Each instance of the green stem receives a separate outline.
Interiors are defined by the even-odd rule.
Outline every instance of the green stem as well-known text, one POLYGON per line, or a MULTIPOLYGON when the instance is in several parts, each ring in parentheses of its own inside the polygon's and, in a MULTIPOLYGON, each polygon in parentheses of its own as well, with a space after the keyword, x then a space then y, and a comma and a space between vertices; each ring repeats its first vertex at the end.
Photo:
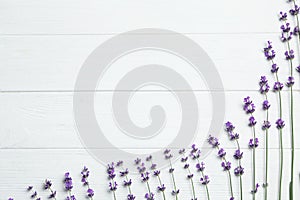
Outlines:
MULTIPOLYGON (((266 136, 264 137, 266 137, 265 146, 265 183, 264 188, 265 192, 264 194, 265 200, 267 200, 268 192, 268 147, 269 149, 268 145, 269 141, 268 143, 268 127, 265 131, 266 136)), ((267 109, 266 114, 266 121, 269 121, 269 112, 267 109)), ((268 100, 266 93, 265 95, 265 99, 268 100)))
MULTIPOLYGON (((173 182, 174 190, 176 194, 175 193, 176 200, 178 200, 177 187, 176 188, 175 178, 173 172, 171 172, 172 182, 173 182)), ((169 160, 170 164, 170 168, 172 169, 172 164, 170 158, 169 160)))
MULTIPOLYGON (((233 195, 233 191, 232 178, 230 170, 227 170, 229 178, 230 185, 230 189, 231 197, 235 197, 233 195)), ((226 156, 222 157, 222 159, 226 164, 227 162, 227 161, 225 157, 226 156)), ((217 146, 217 149, 220 150, 219 146, 217 146)))
MULTIPOLYGON (((243 190, 242 177, 243 176, 239 175, 239 179, 240 193, 240 200, 243 200, 243 190)), ((240 149, 240 145, 238 139, 235 140, 238 148, 239 151, 240 149)), ((238 163, 241 168, 241 159, 240 160, 239 158, 238 163)))
MULTIPOLYGON (((210 200, 210 197, 208 188, 207 184, 205 185, 206 191, 206 192, 208 200, 210 200)), ((202 171, 201 171, 203 179, 205 178, 204 172, 202 171)), ((198 163, 200 164, 199 161, 198 163)))
MULTIPOLYGON (((256 134, 255 127, 254 125, 252 129, 253 131, 253 140, 254 144, 252 157, 253 177, 253 200, 255 200, 256 196, 256 191, 255 193, 256 187, 256 159, 255 161, 256 157, 256 134)), ((251 116, 253 116, 252 113, 251 116)))
MULTIPOLYGON (((162 188, 162 182, 160 176, 158 174, 157 178, 158 176, 159 183, 162 188)), ((166 192, 162 191, 163 195, 163 199, 166 200, 165 193, 166 192)))

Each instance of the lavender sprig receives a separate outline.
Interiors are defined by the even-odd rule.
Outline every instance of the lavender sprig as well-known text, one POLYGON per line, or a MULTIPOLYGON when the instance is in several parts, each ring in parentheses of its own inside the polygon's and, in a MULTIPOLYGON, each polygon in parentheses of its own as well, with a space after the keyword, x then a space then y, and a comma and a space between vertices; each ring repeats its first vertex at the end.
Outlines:
POLYGON ((145 197, 146 200, 154 200, 154 193, 152 192, 151 191, 149 183, 150 176, 149 176, 150 174, 147 170, 145 166, 145 163, 141 163, 141 161, 138 157, 135 162, 136 165, 138 165, 137 168, 138 172, 140 173, 141 177, 143 183, 146 183, 147 188, 148 192, 149 193, 146 193, 144 197, 145 197), (137 161, 139 162, 136 162, 137 161))
POLYGON ((107 165, 107 171, 109 182, 109 192, 110 190, 113 194, 113 196, 114 200, 118 199, 116 197, 116 193, 117 187, 118 185, 116 181, 114 180, 116 176, 115 171, 115 164, 113 161, 112 163, 107 165))
POLYGON ((241 160, 243 156, 243 152, 241 152, 239 141, 239 134, 234 132, 235 126, 229 121, 225 123, 225 130, 227 133, 231 141, 235 141, 237 146, 237 150, 235 151, 234 158, 238 161, 238 165, 235 169, 234 171, 235 175, 239 177, 240 195, 240 200, 244 199, 243 198, 243 191, 242 176, 244 173, 244 169, 241 164, 241 160))
POLYGON ((270 86, 268 85, 268 81, 266 77, 262 75, 259 84, 260 88, 260 92, 265 98, 262 104, 262 108, 265 112, 266 110, 266 118, 264 122, 263 121, 262 130, 266 131, 265 132, 265 180, 263 184, 264 192, 264 199, 267 200, 268 194, 268 161, 269 155, 268 151, 269 147, 269 136, 268 132, 270 127, 271 127, 271 123, 269 121, 269 109, 271 105, 269 103, 267 94, 268 94, 270 86))
POLYGON ((217 149, 218 151, 218 156, 222 161, 221 165, 223 168, 223 170, 227 172, 229 177, 230 185, 230 191, 231 195, 230 200, 234 200, 233 189, 232 182, 231 171, 230 173, 231 166, 231 162, 227 161, 226 157, 226 153, 224 149, 222 148, 220 148, 220 144, 218 139, 217 138, 210 135, 209 134, 208 142, 212 147, 217 149))
POLYGON ((39 198, 38 195, 37 191, 32 190, 34 189, 33 186, 28 186, 27 189, 27 191, 33 191, 33 192, 30 196, 31 198, 37 200, 41 200, 40 196, 39 198))
POLYGON ((121 168, 122 171, 120 171, 120 175, 121 177, 125 177, 125 179, 123 183, 124 186, 128 188, 128 191, 127 200, 134 200, 136 198, 132 193, 131 187, 132 183, 132 180, 128 178, 128 176, 129 172, 127 168, 125 170, 123 167, 123 161, 118 161, 116 165, 116 166, 121 168))
MULTIPOLYGON (((193 194, 193 198, 190 200, 197 200, 195 192, 195 190, 193 178, 194 174, 192 174, 189 168, 190 166, 188 162, 187 163, 188 159, 188 157, 184 154, 186 153, 185 149, 181 149, 180 151, 179 149, 179 155, 180 153, 183 157, 182 156, 181 161, 184 165, 184 169, 186 169, 188 173, 187 175, 187 179, 189 179, 191 183, 192 192, 193 194)), ((196 157, 199 157, 200 155, 200 150, 197 149, 195 153, 196 154, 198 154, 194 156, 196 157)))
POLYGON ((161 178, 160 177, 160 170, 157 170, 156 167, 157 165, 153 163, 152 158, 152 157, 150 154, 146 159, 146 161, 151 163, 151 167, 150 168, 153 173, 154 176, 157 177, 157 178, 159 185, 157 188, 158 192, 161 192, 164 200, 166 200, 165 191, 166 187, 165 186, 162 182, 161 178))
POLYGON ((68 193, 68 195, 66 199, 67 200, 76 200, 75 196, 73 195, 72 195, 71 191, 73 188, 73 184, 71 176, 70 178, 70 173, 68 172, 66 172, 65 175, 64 183, 65 187, 65 189, 68 193))
POLYGON ((81 174, 82 178, 81 181, 85 187, 86 185, 88 189, 87 190, 87 197, 92 200, 93 200, 94 192, 94 190, 90 188, 90 185, 88 181, 89 174, 90 172, 86 166, 85 165, 81 172, 81 174))
MULTIPOLYGON (((290 199, 293 199, 293 187, 294 167, 295 148, 294 139, 294 106, 293 87, 294 83, 293 70, 293 58, 290 58, 286 57, 290 65, 290 75, 288 78, 287 86, 290 88, 290 116, 291 136, 291 144, 292 148, 291 155, 291 176, 289 188, 290 199)), ((297 43, 298 43, 298 47, 299 49, 300 39, 299 25, 299 21, 298 14, 299 16, 300 7, 296 4, 295 0, 291 0, 292 3, 293 1, 293 7, 294 8, 290 9, 289 13, 296 18, 296 26, 294 29, 294 35, 299 37, 298 38, 297 43)), ((287 42, 287 50, 288 52, 293 51, 289 42, 287 42)), ((286 20, 283 22, 287 23, 286 20)), ((300 54, 299 57, 300 59, 300 54)))
POLYGON ((255 126, 257 122, 256 121, 253 115, 253 114, 255 111, 255 106, 249 96, 245 98, 244 99, 244 104, 243 108, 246 113, 246 114, 250 114, 249 123, 248 125, 252 128, 252 133, 253 135, 249 142, 249 146, 252 150, 253 154, 252 155, 253 173, 253 187, 251 192, 253 195, 253 200, 255 200, 255 195, 257 191, 257 187, 255 186, 259 185, 256 183, 256 160, 255 162, 256 156, 256 148, 258 145, 258 138, 256 138, 256 133, 255 126))
POLYGON ((48 198, 51 199, 57 200, 56 199, 56 191, 52 191, 54 190, 50 187, 52 187, 52 182, 50 180, 46 179, 44 183, 44 188, 45 190, 49 190, 50 192, 50 194, 48 198))
POLYGON ((198 149, 194 143, 192 146, 192 149, 190 153, 190 157, 192 157, 192 159, 197 161, 196 168, 198 170, 196 171, 201 173, 201 177, 200 180, 201 184, 205 186, 206 191, 207 199, 210 200, 210 196, 208 188, 208 184, 210 181, 208 175, 205 175, 204 172, 205 168, 205 164, 204 162, 200 162, 200 153, 202 153, 198 149))
MULTIPOLYGON (((284 86, 283 85, 279 80, 278 72, 279 68, 274 62, 275 55, 271 60, 267 58, 267 60, 271 61, 272 65, 272 67, 271 72, 275 75, 275 79, 276 81, 273 88, 274 92, 276 92, 278 93, 279 105, 279 119, 282 119, 283 112, 282 109, 282 97, 281 90, 282 90, 284 86)), ((279 133, 280 153, 280 164, 279 169, 280 173, 279 184, 279 199, 281 199, 282 187, 283 166, 283 134, 282 129, 279 129, 279 133)), ((273 47, 270 41, 268 41, 268 43, 267 47, 264 48, 265 54, 269 51, 273 51, 276 52, 273 49, 273 47)), ((280 14, 280 20, 282 21, 286 21, 287 17, 287 14, 282 12, 280 14)))
POLYGON ((168 149, 167 148, 164 152, 165 158, 166 159, 169 161, 169 167, 170 165, 169 172, 171 175, 173 184, 173 188, 172 195, 175 196, 175 199, 178 200, 178 195, 180 191, 181 190, 177 189, 175 180, 174 171, 175 170, 172 165, 171 159, 173 156, 170 152, 172 151, 168 149))

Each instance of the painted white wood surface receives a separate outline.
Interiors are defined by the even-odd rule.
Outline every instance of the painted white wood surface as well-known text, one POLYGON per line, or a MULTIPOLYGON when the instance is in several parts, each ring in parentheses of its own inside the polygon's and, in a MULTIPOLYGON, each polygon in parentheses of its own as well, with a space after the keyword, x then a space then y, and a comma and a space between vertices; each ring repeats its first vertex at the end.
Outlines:
MULTIPOLYGON (((269 71, 270 67, 263 57, 262 50, 267 40, 273 40, 275 48, 279 51, 277 60, 281 66, 280 77, 285 81, 288 68, 282 56, 284 46, 278 41, 279 23, 277 19, 277 12, 289 6, 283 1, 261 0, 245 1, 231 0, 218 2, 212 1, 157 1, 142 1, 138 0, 128 1, 112 0, 92 1, 68 0, 42 1, 0 0, 0 160, 0 199, 6 199, 10 196, 20 199, 30 199, 26 189, 27 185, 34 185, 40 192, 41 196, 46 197, 46 193, 41 190, 41 183, 46 177, 53 180, 54 188, 59 191, 59 199, 63 199, 64 195, 62 180, 64 172, 70 171, 75 180, 75 189, 78 197, 84 200, 84 191, 80 184, 79 172, 85 164, 91 169, 91 184, 96 191, 95 199, 112 199, 107 190, 107 182, 105 176, 105 167, 96 162, 85 150, 78 137, 73 117, 73 106, 72 102, 75 80, 82 64, 90 53, 99 45, 116 34, 139 28, 165 28, 182 33, 197 42, 208 54, 214 62, 222 78, 226 94, 226 119, 234 122, 241 136, 242 146, 245 152, 244 164, 246 171, 244 178, 245 199, 251 199, 249 192, 251 188, 251 153, 247 148, 247 142, 251 135, 247 122, 247 117, 241 109, 243 96, 252 96, 258 106, 263 99, 257 91, 259 75, 268 75, 273 83, 273 78, 269 71)), ((109 105, 113 92, 135 92, 129 110, 136 123, 149 124, 147 108, 142 107, 146 101, 148 107, 152 105, 151 100, 159 101, 166 106, 173 106, 172 93, 156 87, 149 87, 142 91, 114 91, 113 84, 121 74, 112 75, 112 81, 104 82, 103 87, 97 89, 96 98, 99 99, 96 106, 102 108, 109 105)), ((193 91, 180 91, 184 93, 195 93, 201 110, 200 117, 200 130, 195 142, 201 144, 206 136, 212 113, 209 91, 198 77, 186 70, 185 76, 194 84, 193 91)), ((214 153, 205 159, 208 166, 207 172, 211 177, 210 188, 212 199, 219 200, 228 199, 228 182, 214 153)), ((276 199, 278 180, 278 134, 274 126, 271 130, 270 147, 270 163, 272 167, 270 171, 270 199, 276 199)), ((165 62, 180 70, 181 64, 167 57, 149 58, 149 54, 141 54, 124 60, 118 65, 136 65, 146 62, 165 62)), ((175 163, 177 181, 182 192, 181 200, 190 199, 190 195, 182 196, 191 193, 189 183, 184 180, 185 175, 180 162, 175 163)), ((290 140, 287 133, 284 141, 285 153, 284 200, 288 198, 290 140)), ((150 143, 146 146, 130 145, 129 143, 117 144, 120 148, 135 150, 160 149, 169 138, 165 137, 158 143, 150 143)), ((261 145, 258 151, 258 181, 263 182, 263 134, 260 130, 261 145)), ((140 200, 145 192, 145 188, 134 174, 133 190, 140 200)), ((300 197, 299 183, 300 159, 295 164, 295 181, 296 197, 300 197)), ((276 107, 277 99, 273 92, 270 96, 272 106, 270 118, 274 122, 277 118, 276 107)), ((112 116, 111 110, 97 109, 97 118, 109 120, 112 116)), ((232 152, 234 147, 222 132, 221 143, 232 152)), ((176 122, 179 111, 175 109, 169 114, 169 120, 176 122)), ((204 199, 205 192, 201 186, 197 185, 198 199, 204 199)), ((300 139, 296 134, 296 158, 300 156, 300 139)), ((296 77, 296 102, 300 101, 299 86, 299 77, 296 77)), ((300 108, 298 102, 295 106, 296 123, 300 118, 300 108)), ((122 187, 117 193, 119 199, 125 198, 126 190, 122 187)), ((260 123, 264 118, 264 113, 258 107, 257 119, 260 123)), ((170 177, 165 171, 162 178, 170 188, 170 177)), ((288 93, 284 91, 284 104, 288 105, 288 93)), ((285 106, 285 118, 288 122, 288 107, 285 106)), ((263 193, 260 189, 257 199, 262 199, 263 193)), ((238 191, 236 178, 234 177, 235 191, 238 191)), ((296 130, 300 130, 299 124, 295 123, 296 130)), ((169 130, 177 129, 175 123, 169 130)), ((150 184, 155 187, 156 183, 153 179, 150 184)), ((286 131, 290 130, 287 122, 286 131)))

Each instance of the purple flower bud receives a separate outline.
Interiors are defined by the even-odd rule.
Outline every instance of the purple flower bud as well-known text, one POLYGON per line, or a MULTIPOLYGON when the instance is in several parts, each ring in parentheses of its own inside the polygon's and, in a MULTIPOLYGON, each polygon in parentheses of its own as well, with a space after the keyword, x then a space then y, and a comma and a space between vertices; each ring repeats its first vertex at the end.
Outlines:
POLYGON ((239 166, 234 169, 234 173, 236 176, 240 176, 244 174, 244 168, 240 166, 239 166))
POLYGON ((109 187, 110 191, 116 191, 117 190, 117 186, 118 186, 117 182, 113 181, 114 182, 109 182, 109 187))
POLYGON ((252 148, 257 148, 259 144, 258 138, 255 138, 255 143, 253 139, 250 139, 249 141, 249 145, 248 143, 249 148, 254 149, 252 148))
POLYGON ((145 199, 148 200, 154 200, 154 194, 152 193, 146 193, 145 195, 145 199))
POLYGON ((268 100, 264 100, 263 103, 263 107, 262 105, 263 109, 264 110, 268 110, 269 109, 271 105, 270 105, 268 100))
POLYGON ((185 149, 184 148, 179 150, 179 154, 184 154, 185 153, 185 149))
POLYGON ((294 82, 294 77, 290 77, 292 76, 288 77, 288 80, 286 84, 288 87, 292 87, 294 85, 295 81, 294 82))
POLYGON ((288 23, 281 25, 281 27, 280 27, 283 33, 286 33, 290 31, 291 30, 290 25, 291 24, 288 23))
POLYGON ((73 188, 72 177, 71 179, 70 175, 68 171, 66 174, 65 172, 65 178, 64 180, 65 188, 68 192, 69 191, 73 188))
POLYGON ((235 128, 235 127, 232 123, 228 121, 228 122, 225 123, 225 128, 226 132, 231 133, 235 128))
POLYGON ((218 156, 221 158, 225 157, 226 153, 224 149, 222 147, 218 152, 218 156))
POLYGON ((127 200, 135 200, 135 196, 132 194, 128 194, 127 196, 127 200))
POLYGON ((276 122, 277 127, 276 125, 277 129, 283 129, 285 125, 285 123, 282 119, 278 119, 276 122))
POLYGON ((255 106, 252 102, 252 101, 249 96, 245 98, 244 99, 244 104, 243 108, 246 113, 248 114, 252 114, 255 110, 255 106))
POLYGON ((220 144, 217 138, 213 137, 214 136, 209 135, 208 142, 211 146, 212 145, 213 148, 218 147, 220 144))
POLYGON ((286 60, 290 60, 294 59, 295 55, 294 57, 294 50, 290 49, 292 50, 288 51, 285 52, 286 60))
POLYGON ((179 193, 179 189, 175 191, 173 189, 172 194, 173 196, 177 196, 179 193))
POLYGON ((146 161, 148 161, 148 162, 152 160, 152 155, 148 155, 150 156, 146 157, 146 161))
POLYGON ((88 189, 87 192, 87 196, 91 198, 92 197, 94 196, 94 191, 92 189, 88 189))
POLYGON ((263 130, 266 130, 270 128, 271 127, 271 123, 268 121, 264 121, 262 127, 263 130))
POLYGON ((279 14, 279 20, 282 21, 283 21, 287 20, 287 13, 281 12, 279 14))
POLYGON ((128 187, 131 186, 132 182, 132 180, 130 179, 128 180, 124 180, 124 186, 128 187))
POLYGON ((279 69, 279 68, 275 62, 274 64, 272 64, 271 72, 273 73, 277 73, 279 69))
POLYGON ((274 85, 273 90, 276 92, 281 91, 283 89, 284 85, 283 84, 279 82, 275 82, 274 85))
POLYGON ((253 116, 252 115, 249 119, 249 124, 247 124, 251 127, 255 126, 257 122, 253 116))
POLYGON ((163 192, 164 192, 166 188, 164 184, 160 185, 162 186, 158 186, 158 191, 163 192))
POLYGON ((187 179, 192 179, 194 175, 192 174, 188 174, 187 177, 187 179))
POLYGON ((227 171, 231 169, 231 164, 228 160, 227 162, 222 162, 221 165, 223 167, 224 171, 227 171))
POLYGON ((203 185, 207 185, 210 181, 209 177, 206 175, 205 176, 200 178, 200 183, 203 185))
POLYGON ((297 72, 299 72, 300 74, 300 66, 299 66, 296 68, 297 72))
POLYGON ((292 39, 293 32, 289 32, 291 33, 287 33, 287 35, 284 33, 282 33, 281 37, 281 41, 284 42, 286 42, 292 39))
POLYGON ((298 15, 299 13, 299 6, 295 4, 294 8, 289 11, 290 14, 294 16, 298 15))
POLYGON ((135 165, 139 165, 141 161, 141 159, 140 158, 136 158, 136 160, 134 160, 135 165))
POLYGON ((159 176, 160 172, 161 171, 157 170, 153 172, 154 176, 159 176))
POLYGON ((197 163, 196 166, 197 171, 201 171, 200 172, 204 171, 205 167, 205 163, 203 162, 199 163, 197 163))
POLYGON ((266 77, 265 76, 261 76, 260 83, 259 81, 260 89, 261 94, 265 94, 268 93, 270 86, 268 85, 268 81, 266 77))
POLYGON ((243 155, 243 152, 240 151, 240 149, 237 149, 234 154, 234 158, 240 160, 238 159, 242 159, 243 155))
POLYGON ((293 35, 298 36, 299 34, 299 27, 297 26, 295 26, 293 31, 293 35))
POLYGON ((260 186, 257 182, 255 189, 251 191, 252 194, 257 193, 258 189, 260 186))

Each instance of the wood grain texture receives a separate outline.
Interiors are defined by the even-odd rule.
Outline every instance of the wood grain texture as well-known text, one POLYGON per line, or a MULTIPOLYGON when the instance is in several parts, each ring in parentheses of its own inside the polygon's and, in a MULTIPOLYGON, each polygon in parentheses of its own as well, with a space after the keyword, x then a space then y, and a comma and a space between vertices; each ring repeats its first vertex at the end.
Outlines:
MULTIPOLYGON (((17 199, 31 199, 25 188, 29 185, 33 185, 45 200, 48 193, 42 190, 42 183, 46 177, 53 180, 54 187, 59 193, 58 199, 64 199, 65 195, 62 182, 64 172, 70 171, 74 179, 76 194, 79 200, 84 199, 84 190, 80 182, 80 171, 85 164, 91 171, 90 183, 96 192, 95 200, 113 199, 107 191, 108 186, 105 174, 105 167, 93 159, 84 147, 77 132, 73 111, 73 92, 87 93, 92 91, 74 91, 74 86, 78 73, 84 62, 93 50, 104 42, 120 33, 141 28, 159 28, 172 30, 182 34, 198 43, 207 53, 213 61, 223 81, 226 98, 226 113, 224 121, 230 120, 236 125, 236 129, 240 136, 241 145, 245 154, 243 162, 247 173, 243 176, 244 184, 245 200, 251 199, 251 152, 247 147, 251 132, 247 125, 248 119, 242 109, 242 98, 248 95, 252 97, 257 106, 256 116, 258 123, 257 128, 260 141, 257 156, 258 182, 263 183, 264 155, 264 134, 259 128, 266 115, 260 108, 263 97, 257 92, 260 75, 268 75, 271 85, 275 79, 270 72, 270 64, 265 61, 262 50, 267 40, 272 40, 277 53, 276 62, 281 66, 279 75, 282 82, 286 81, 289 70, 287 63, 284 59, 284 46, 279 40, 280 24, 277 20, 278 11, 290 9, 286 1, 260 0, 245 1, 231 0, 217 2, 200 0, 183 1, 177 0, 153 1, 137 0, 128 1, 114 0, 89 1, 75 0, 27 0, 0 0, 0 178, 0 200, 5 200, 12 195, 17 199)), ((205 77, 195 73, 190 66, 176 57, 158 52, 151 51, 132 54, 120 60, 113 65, 97 87, 95 95, 95 113, 98 120, 104 123, 103 129, 106 137, 121 149, 133 152, 151 152, 164 148, 171 138, 175 137, 180 123, 180 106, 172 92, 157 86, 148 86, 135 91, 128 87, 121 91, 116 91, 115 86, 119 79, 133 67, 143 64, 165 64, 180 73, 192 86, 190 90, 183 88, 177 91, 183 94, 195 94, 199 108, 199 130, 194 142, 201 146, 207 136, 213 113, 210 90, 205 83, 205 77), (111 100, 113 93, 132 93, 128 109, 132 122, 140 126, 144 126, 151 123, 149 112, 154 105, 161 105, 167 113, 168 124, 163 134, 146 143, 137 143, 129 137, 121 136, 113 119, 111 100)), ((279 145, 278 136, 274 123, 278 117, 277 109, 278 101, 276 94, 270 93, 271 108, 270 117, 273 125, 270 131, 270 184, 269 195, 270 199, 276 199, 278 188, 279 145)), ((227 175, 222 171, 219 159, 215 156, 216 152, 212 152, 205 160, 207 164, 207 173, 211 178, 210 188, 212 200, 220 200, 229 199, 227 175)), ((285 88, 283 94, 285 127, 284 132, 284 163, 283 199, 288 199, 290 147, 288 106, 289 94, 285 88)), ((180 162, 175 162, 177 184, 181 190, 181 200, 191 199, 190 183, 185 179, 186 174, 180 162)), ((295 198, 300 196, 299 183, 300 159, 300 139, 296 133, 295 198)), ((299 104, 300 97, 299 76, 296 76, 295 93, 295 131, 299 130, 300 109, 299 104)), ((142 199, 146 189, 134 173, 133 190, 138 200, 142 199)), ((221 144, 231 155, 235 147, 228 139, 225 133, 220 131, 221 144)), ((163 168, 162 178, 168 189, 167 199, 172 199, 170 194, 171 178, 163 168)), ((197 199, 205 199, 205 191, 198 181, 200 176, 196 174, 197 199)), ((117 193, 118 199, 125 199, 126 189, 121 187, 117 193)), ((237 178, 233 177, 235 193, 239 194, 237 178)), ((149 183, 154 189, 157 184, 153 178, 149 183)), ((264 193, 260 189, 257 200, 262 199, 264 193)), ((108 147, 104 146, 99 149, 105 153, 108 147)), ((300 61, 295 59, 295 66, 300 61)), ((161 199, 158 193, 156 199, 161 199)), ((191 105, 188 109, 194 109, 191 105)))

